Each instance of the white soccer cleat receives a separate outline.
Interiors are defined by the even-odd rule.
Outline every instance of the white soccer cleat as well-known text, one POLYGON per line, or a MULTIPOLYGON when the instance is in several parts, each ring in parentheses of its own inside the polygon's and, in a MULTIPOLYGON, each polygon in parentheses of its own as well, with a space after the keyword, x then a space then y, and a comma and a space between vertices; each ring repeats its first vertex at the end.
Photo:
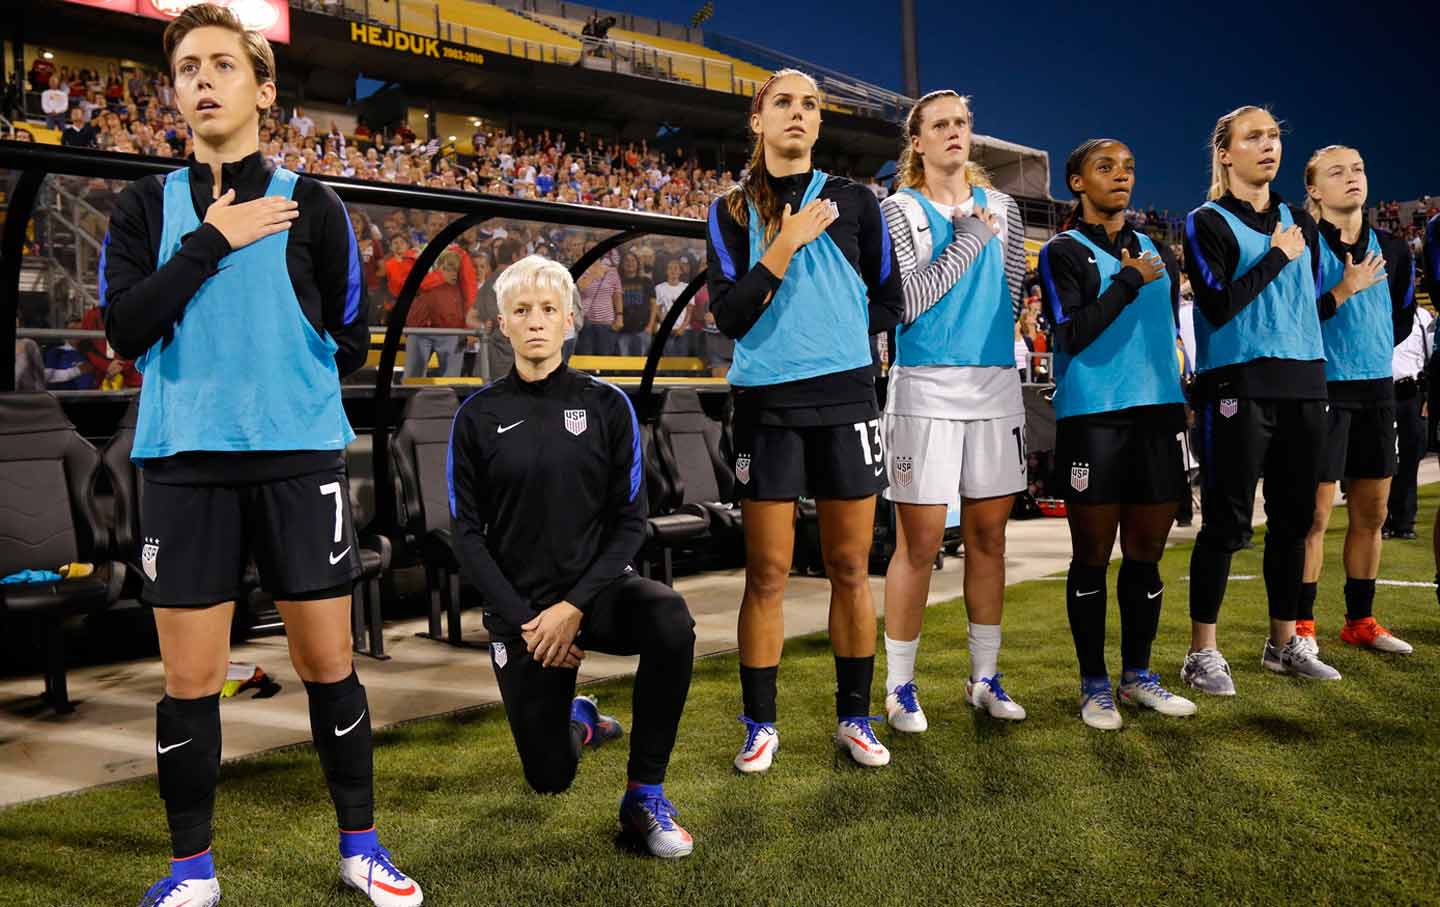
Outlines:
POLYGON ((1172 693, 1160 685, 1158 673, 1147 671, 1137 675, 1133 681, 1120 683, 1118 692, 1120 700, 1127 704, 1152 709, 1163 715, 1174 717, 1192 716, 1197 710, 1195 703, 1190 700, 1172 693))
POLYGON ((992 717, 1005 720, 1018 721, 1024 720, 1027 716, 1025 709, 1009 697, 1000 683, 1001 673, 977 680, 967 680, 965 690, 966 701, 975 709, 985 711, 992 717))
POLYGON ((928 721, 918 702, 916 684, 912 681, 894 688, 886 697, 885 702, 887 722, 893 730, 903 733, 917 734, 925 732, 928 728, 928 721))
POLYGON ((377 845, 373 851, 352 857, 342 857, 340 861, 340 877, 345 884, 367 895, 375 907, 414 907, 423 903, 423 896, 419 885, 394 866, 388 850, 377 845))
POLYGON ((742 715, 739 720, 747 726, 747 738, 741 750, 734 759, 734 768, 743 773, 759 773, 767 771, 771 766, 779 747, 778 733, 773 723, 756 722, 742 715))
POLYGON ((890 752, 874 735, 870 722, 879 718, 857 717, 839 721, 834 739, 837 749, 848 753, 855 762, 866 767, 880 767, 890 763, 890 752))
POLYGON ((181 881, 168 877, 154 884, 141 901, 139 907, 215 907, 221 902, 221 892, 216 878, 198 880, 194 879, 181 881))
POLYGON ((638 791, 629 791, 621 801, 620 812, 620 823, 623 831, 638 836, 643 842, 648 852, 654 856, 662 858, 679 858, 689 855, 694 849, 693 837, 675 821, 676 809, 661 793, 642 793, 638 791))
POLYGON ((1108 680, 1102 685, 1088 686, 1082 682, 1081 692, 1080 711, 1082 719, 1087 726, 1101 730, 1119 730, 1123 725, 1123 719, 1116 705, 1108 680))

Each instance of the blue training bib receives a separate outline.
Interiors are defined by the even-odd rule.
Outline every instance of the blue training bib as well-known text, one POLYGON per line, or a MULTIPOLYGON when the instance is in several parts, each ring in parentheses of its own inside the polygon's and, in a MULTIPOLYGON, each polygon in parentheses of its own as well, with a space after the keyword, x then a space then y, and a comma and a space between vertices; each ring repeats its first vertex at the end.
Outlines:
MULTIPOLYGON (((234 452, 343 449, 355 436, 343 409, 333 338, 317 332, 304 315, 290 279, 286 255, 289 232, 284 230, 231 252, 188 303, 170 341, 158 341, 136 362, 144 377, 132 459, 161 458, 188 451, 234 452)), ((168 173, 164 187, 164 221, 157 267, 163 266, 180 247, 182 238, 201 226, 192 200, 188 168, 168 173)), ((264 194, 291 198, 298 176, 277 167, 264 194)))
MULTIPOLYGON (((1325 359, 1318 318, 1311 253, 1307 247, 1298 258, 1290 262, 1260 293, 1232 319, 1220 327, 1212 326, 1199 308, 1195 308, 1194 319, 1197 352, 1196 370, 1201 373, 1220 367, 1266 358, 1312 361, 1325 359)), ((1255 266, 1270 250, 1270 237, 1250 228, 1234 215, 1213 201, 1201 206, 1218 212, 1227 223, 1239 247, 1239 259, 1230 280, 1237 279, 1255 266)), ((1280 222, 1287 229, 1295 223, 1287 205, 1280 204, 1280 222)), ((1202 257, 1199 262, 1204 278, 1213 288, 1219 285, 1202 257)), ((1194 248, 1194 211, 1187 220, 1187 230, 1194 248)))
MULTIPOLYGON (((1171 298, 1171 281, 1168 271, 1156 280, 1143 285, 1138 295, 1103 332, 1074 357, 1062 351, 1055 352, 1055 409, 1057 418, 1120 410, 1138 406, 1184 402, 1176 345, 1176 326, 1171 298)), ((1100 274, 1100 294, 1105 293, 1122 267, 1120 260, 1099 247, 1077 230, 1062 232, 1087 248, 1100 274)), ((1137 232, 1142 252, 1158 253, 1150 237, 1137 232)))
MULTIPOLYGON (((1348 299, 1338 307, 1335 315, 1321 323, 1328 381, 1369 380, 1392 377, 1393 329, 1389 283, 1383 280, 1348 299)), ((1344 276, 1344 264, 1323 240, 1320 244, 1320 293, 1332 291, 1344 276)), ((1367 254, 1380 254, 1381 250, 1375 231, 1370 229, 1367 254)))
MULTIPOLYGON (((937 304, 920 315, 913 323, 900 325, 897 330, 897 364, 903 366, 1014 366, 1014 313, 1005 271, 1003 238, 986 241, 979 256, 937 304)), ((935 260, 954 239, 954 227, 919 190, 908 188, 903 190, 917 200, 927 219, 932 239, 931 262, 935 260)), ((986 207, 987 197, 982 187, 972 187, 975 206, 986 207)))
MULTIPOLYGON (((734 358, 727 380, 735 386, 765 386, 847 371, 870 365, 868 295, 865 283, 829 235, 824 233, 795 253, 777 290, 756 323, 735 343, 734 358)), ((752 266, 759 261, 767 249, 761 218, 752 204, 749 210, 749 253, 752 266)), ((819 196, 827 177, 817 169, 799 204, 801 208, 819 196)))

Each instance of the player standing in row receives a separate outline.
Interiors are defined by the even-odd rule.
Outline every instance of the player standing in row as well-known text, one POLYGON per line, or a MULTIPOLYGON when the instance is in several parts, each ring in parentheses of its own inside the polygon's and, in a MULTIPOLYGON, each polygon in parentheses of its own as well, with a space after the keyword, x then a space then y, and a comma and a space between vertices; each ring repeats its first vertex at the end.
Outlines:
POLYGON ((783 598, 793 556, 796 499, 815 498, 819 517, 822 555, 831 587, 829 630, 835 653, 837 726, 834 743, 864 766, 886 765, 890 754, 872 732, 869 710, 877 622, 867 578, 877 492, 885 486, 885 463, 869 335, 896 324, 902 304, 899 276, 877 200, 863 185, 813 169, 811 157, 821 123, 821 97, 813 79, 795 70, 780 70, 753 98, 749 122, 755 143, 743 183, 711 205, 708 220, 708 279, 711 311, 720 330, 736 340, 729 380, 733 388, 735 469, 746 543, 746 581, 737 630, 746 740, 733 763, 742 773, 768 770, 780 742, 775 729, 777 672, 784 641, 783 598))
POLYGON ((1192 552, 1190 602, 1192 633, 1190 650, 1182 666, 1183 681, 1215 696, 1235 694, 1229 665, 1217 647, 1216 624, 1228 581, 1232 555, 1250 539, 1255 491, 1263 473, 1267 523, 1263 568, 1271 626, 1262 650, 1262 664, 1268 670, 1315 679, 1339 679, 1339 672, 1322 662, 1295 631, 1305 560, 1305 539, 1311 528, 1327 430, 1325 364, 1316 299, 1315 224, 1303 209, 1287 204, 1271 187, 1281 161, 1280 125, 1266 109, 1246 105, 1219 118, 1212 133, 1212 181, 1207 202, 1186 217, 1185 260, 1196 303, 1197 382, 1195 398, 1204 446, 1201 462, 1203 523, 1192 552))
POLYGON ((967 98, 947 89, 923 96, 908 114, 897 176, 900 189, 882 204, 901 275, 905 310, 896 336, 897 356, 888 381, 885 428, 890 475, 887 497, 896 503, 897 541, 886 575, 886 713, 895 730, 916 733, 928 728, 913 676, 934 561, 942 542, 948 505, 959 496, 966 556, 964 591, 971 665, 965 688, 966 701, 996 718, 1021 721, 1027 714, 1002 688, 998 668, 1005 580, 1005 532, 1015 495, 1025 487, 1024 408, 1013 340, 1025 263, 1022 222, 1015 200, 991 187, 983 169, 970 160, 974 121, 967 98))
POLYGON ((1334 504, 1337 481, 1346 480, 1347 529, 1343 548, 1345 621, 1340 637, 1346 644, 1399 654, 1410 654, 1413 648, 1377 623, 1372 612, 1391 480, 1398 470, 1399 443, 1392 364, 1393 349, 1409 336, 1415 319, 1413 261, 1405 241, 1367 225, 1364 206, 1369 191, 1364 162, 1357 150, 1333 145, 1316 151, 1305 167, 1306 209, 1318 222, 1319 304, 1329 404, 1328 432, 1313 524, 1306 542, 1306 563, 1296 633, 1318 655, 1314 610, 1323 562, 1324 536, 1334 504))
POLYGON ((1078 200, 1065 229, 1042 248, 1038 265, 1055 324, 1056 479, 1064 489, 1073 548, 1066 589, 1067 612, 1081 673, 1080 714, 1087 726, 1114 731, 1122 726, 1104 660, 1107 570, 1118 527, 1123 558, 1117 582, 1121 630, 1121 701, 1178 716, 1194 714, 1195 704, 1166 690, 1150 667, 1151 646, 1157 631, 1164 588, 1158 568, 1179 501, 1188 492, 1178 435, 1186 427, 1177 348, 1180 271, 1169 248, 1134 230, 1125 220, 1135 181, 1135 159, 1127 145, 1112 139, 1095 139, 1080 145, 1066 160, 1066 182, 1078 200))
MULTIPOLYGON (((213 907, 221 898, 209 844, 221 755, 219 696, 226 674, 232 616, 246 564, 252 557, 285 622, 291 660, 307 691, 313 737, 339 820, 340 878, 383 907, 421 904, 421 888, 394 866, 375 831, 370 712, 351 660, 351 590, 359 568, 343 450, 354 436, 342 405, 339 378, 363 365, 370 344, 359 259, 348 215, 332 189, 267 162, 259 150, 259 115, 275 102, 275 62, 269 43, 226 9, 202 3, 187 9, 165 29, 163 45, 174 76, 175 100, 194 135, 195 154, 188 167, 135 182, 117 198, 100 265, 108 338, 120 355, 136 358, 145 377, 132 456, 142 468, 143 602, 153 607, 165 674, 165 694, 156 709, 158 782, 167 813, 173 856, 170 875, 153 886, 142 903, 156 907, 213 907)), ((310 900, 296 891, 276 895, 276 901, 310 900)))

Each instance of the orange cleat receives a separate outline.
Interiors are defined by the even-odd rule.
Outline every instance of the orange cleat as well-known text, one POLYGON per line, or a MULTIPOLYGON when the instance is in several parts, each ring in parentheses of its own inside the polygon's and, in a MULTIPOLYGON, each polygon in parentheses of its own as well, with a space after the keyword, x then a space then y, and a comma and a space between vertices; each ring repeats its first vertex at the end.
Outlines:
POLYGON ((1385 628, 1377 623, 1373 617, 1367 617, 1362 619, 1353 621, 1347 620, 1341 632, 1341 641, 1349 645, 1373 649, 1377 651, 1396 654, 1412 654, 1413 646, 1396 637, 1385 628))

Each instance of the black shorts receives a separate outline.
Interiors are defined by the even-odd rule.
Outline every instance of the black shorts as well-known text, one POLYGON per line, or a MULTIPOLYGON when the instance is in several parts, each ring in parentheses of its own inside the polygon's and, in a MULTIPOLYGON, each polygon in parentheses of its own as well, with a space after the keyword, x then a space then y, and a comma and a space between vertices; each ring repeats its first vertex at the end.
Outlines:
POLYGON ((850 419, 840 424, 805 424, 816 410, 752 409, 737 404, 733 423, 735 487, 738 498, 759 500, 832 499, 857 499, 877 494, 888 485, 882 428, 877 404, 873 402, 823 408, 830 414, 845 411, 850 419))
POLYGON ((1183 428, 1183 413, 1155 413, 1156 407, 1145 407, 1139 414, 1128 411, 1065 418, 1056 422, 1055 481, 1066 501, 1078 504, 1152 504, 1178 501, 1189 495, 1178 434, 1183 428))
POLYGON ((1344 408, 1331 404, 1328 416, 1328 429, 1321 482, 1335 482, 1344 479, 1378 479, 1394 476, 1398 470, 1398 435, 1395 406, 1390 403, 1354 408, 1344 408))
POLYGON ((165 484, 144 477, 141 504, 143 602, 154 607, 204 607, 237 599, 242 592, 242 577, 251 559, 258 569, 261 586, 276 599, 284 601, 346 596, 361 570, 351 513, 347 475, 343 467, 316 473, 249 484, 165 484))

